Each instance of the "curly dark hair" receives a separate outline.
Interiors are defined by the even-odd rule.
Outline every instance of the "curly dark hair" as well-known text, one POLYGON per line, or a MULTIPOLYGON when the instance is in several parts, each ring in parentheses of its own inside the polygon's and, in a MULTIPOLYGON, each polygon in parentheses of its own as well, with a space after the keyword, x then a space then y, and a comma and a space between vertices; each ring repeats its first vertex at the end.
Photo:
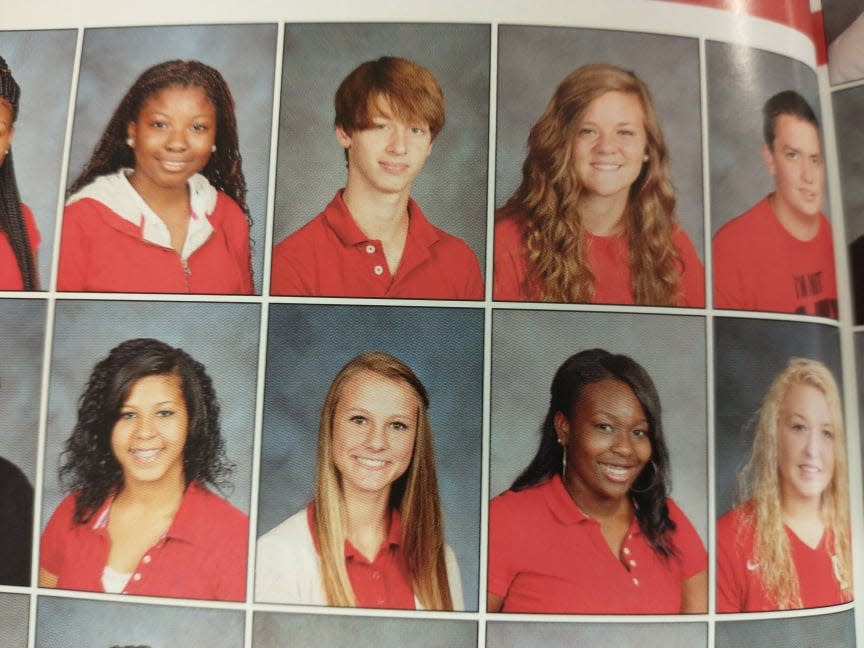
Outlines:
POLYGON ((242 169, 234 101, 227 84, 218 70, 198 61, 172 60, 155 65, 142 73, 120 102, 95 148, 91 158, 78 178, 68 189, 67 198, 100 176, 116 172, 123 167, 135 167, 135 152, 126 144, 128 123, 136 121, 143 105, 152 96, 169 86, 200 87, 215 108, 217 119, 215 151, 201 172, 213 186, 230 196, 243 209, 250 224, 251 219, 246 201, 246 183, 242 169))
POLYGON ((569 417, 579 398, 583 386, 610 378, 621 381, 630 386, 643 408, 649 425, 648 431, 652 452, 650 461, 631 486, 630 495, 641 530, 657 553, 665 557, 671 556, 674 552, 669 536, 676 526, 669 516, 666 500, 670 486, 668 451, 664 440, 660 400, 652 380, 643 367, 626 355, 613 354, 601 349, 591 349, 572 355, 558 368, 552 382, 550 405, 541 429, 541 441, 537 453, 527 468, 511 485, 511 490, 518 491, 535 485, 562 471, 564 448, 559 444, 554 425, 555 413, 560 412, 569 417))
MULTIPOLYGON (((38 286, 38 276, 28 234, 26 230, 21 203, 14 170, 13 157, 10 147, 0 167, 0 230, 6 234, 22 277, 24 290, 36 290, 38 286)), ((0 56, 0 101, 5 102, 11 107, 13 125, 17 118, 20 98, 20 89, 4 59, 0 56)))
POLYGON ((76 493, 75 522, 87 523, 107 496, 118 492, 124 483, 123 471, 111 449, 112 431, 128 393, 139 379, 154 375, 175 374, 181 378, 183 395, 188 413, 188 430, 183 459, 184 478, 187 485, 192 482, 208 483, 221 490, 229 486, 228 478, 234 466, 226 457, 219 416, 220 410, 211 379, 202 365, 183 350, 154 339, 144 338, 125 341, 110 351, 107 357, 96 364, 78 403, 78 418, 71 435, 65 444, 60 476, 64 489, 76 493))

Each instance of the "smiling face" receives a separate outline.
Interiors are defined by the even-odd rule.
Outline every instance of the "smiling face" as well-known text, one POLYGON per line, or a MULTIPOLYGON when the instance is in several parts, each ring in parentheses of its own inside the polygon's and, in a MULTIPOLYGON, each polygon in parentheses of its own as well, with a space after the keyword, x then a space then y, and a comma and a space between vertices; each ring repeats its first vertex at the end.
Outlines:
POLYGON ((135 158, 135 169, 129 181, 143 197, 160 194, 166 190, 184 189, 189 178, 203 169, 209 161, 216 138, 217 120, 216 110, 202 88, 195 86, 186 87, 172 84, 151 96, 144 102, 136 120, 128 124, 127 133, 132 142, 135 158))
POLYGON ((557 436, 564 446, 567 463, 566 480, 568 488, 579 506, 588 511, 598 506, 621 500, 626 497, 631 487, 651 457, 652 451, 647 418, 642 405, 628 384, 613 378, 607 378, 583 386, 569 417, 558 411, 554 420, 557 436))
POLYGON ((824 193, 824 162, 817 128, 810 122, 789 114, 781 114, 775 119, 775 138, 771 148, 766 144, 761 145, 764 162, 775 179, 776 189, 772 206, 781 217, 807 218, 817 216, 821 211, 824 193))
POLYGON ((336 128, 337 141, 348 151, 349 168, 347 187, 351 193, 408 194, 413 180, 421 170, 432 149, 432 138, 428 123, 413 119, 406 122, 395 116, 385 100, 379 99, 372 114, 372 125, 367 128, 358 129, 349 134, 341 127, 336 128))
POLYGON ((183 457, 188 431, 188 413, 182 390, 182 378, 174 373, 146 376, 138 379, 131 387, 122 405, 111 434, 111 443, 113 454, 122 468, 125 484, 162 482, 168 480, 184 484, 183 457))
POLYGON ((368 370, 364 370, 347 379, 335 408, 332 427, 332 444, 333 460, 341 477, 343 493, 347 496, 358 493, 379 493, 387 496, 394 481, 404 474, 411 462, 417 431, 420 402, 413 388, 404 381, 391 379, 368 370))
POLYGON ((0 98, 0 166, 2 166, 9 148, 11 144, 14 133, 13 120, 13 108, 7 99, 0 98))
POLYGON ((777 455, 781 494, 784 502, 803 501, 820 502, 822 494, 832 481, 835 463, 834 430, 830 408, 822 392, 815 387, 807 384, 793 384, 788 388, 780 405, 777 424, 777 455))
POLYGON ((642 169, 647 148, 647 137, 644 124, 644 113, 639 97, 633 94, 616 91, 610 91, 591 101, 578 127, 573 144, 573 163, 577 178, 589 198, 601 197, 619 199, 624 207, 632 185, 638 177, 642 169))

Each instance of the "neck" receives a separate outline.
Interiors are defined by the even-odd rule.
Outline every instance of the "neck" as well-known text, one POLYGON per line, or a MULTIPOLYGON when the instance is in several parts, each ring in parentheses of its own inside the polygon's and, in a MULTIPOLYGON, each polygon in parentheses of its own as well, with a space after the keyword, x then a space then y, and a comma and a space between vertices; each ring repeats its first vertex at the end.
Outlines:
POLYGON ((799 240, 804 242, 812 240, 819 233, 820 223, 819 214, 807 214, 791 209, 787 207, 777 199, 776 192, 769 197, 769 202, 777 218, 781 225, 790 235, 799 240))
POLYGON ((153 510, 159 509, 176 511, 179 507, 185 490, 185 482, 182 473, 176 478, 166 478, 153 482, 143 482, 127 479, 117 496, 116 500, 122 505, 127 506, 143 507, 153 510))
POLYGON ((389 506, 389 489, 383 493, 344 493, 346 517, 346 537, 354 547, 371 560, 375 557, 379 548, 389 532, 390 515, 389 506))
POLYGON ((579 211, 583 227, 590 233, 597 236, 613 236, 621 234, 624 229, 624 212, 627 205, 627 198, 626 194, 622 196, 606 197, 592 195, 579 200, 579 211))
POLYGON ((154 187, 150 185, 143 180, 141 174, 135 172, 127 178, 131 185, 157 215, 162 212, 170 210, 182 204, 186 206, 187 212, 190 201, 188 183, 180 187, 172 188, 154 187))
POLYGON ((407 227, 409 218, 407 209, 409 194, 407 190, 403 193, 389 194, 378 191, 365 191, 357 188, 357 184, 349 182, 343 193, 343 199, 356 224, 367 237, 374 240, 387 240, 398 236, 400 232, 407 231, 407 227))
POLYGON ((633 514, 633 506, 628 495, 618 498, 604 498, 598 497, 589 491, 576 481, 564 478, 564 484, 572 499, 583 512, 591 517, 601 521, 623 518, 630 519, 633 514))
POLYGON ((821 524, 822 514, 821 498, 795 498, 783 496, 781 502, 781 509, 784 520, 795 521, 811 521, 818 520, 821 524))

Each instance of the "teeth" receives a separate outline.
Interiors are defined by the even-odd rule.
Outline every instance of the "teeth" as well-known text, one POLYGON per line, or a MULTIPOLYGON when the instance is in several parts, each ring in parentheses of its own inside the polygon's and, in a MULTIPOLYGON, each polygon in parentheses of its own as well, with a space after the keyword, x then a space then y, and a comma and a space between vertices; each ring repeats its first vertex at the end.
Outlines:
POLYGON ((809 472, 813 473, 820 472, 820 470, 818 467, 810 465, 802 465, 798 468, 805 472, 809 472))
POLYGON ((160 449, 141 450, 137 450, 133 449, 132 454, 139 458, 146 459, 151 459, 155 457, 159 453, 160 449))
POLYGON ((623 477, 628 473, 630 469, 626 467, 612 466, 613 465, 604 464, 604 469, 608 472, 614 475, 623 477))
POLYGON ((173 170, 181 170, 184 166, 184 162, 168 161, 163 161, 163 165, 166 169, 173 170))
POLYGON ((362 465, 372 468, 379 468, 383 467, 386 463, 385 461, 366 458, 360 457, 356 457, 357 461, 362 465))
POLYGON ((616 164, 595 164, 592 166, 596 169, 603 171, 610 171, 617 170, 620 166, 616 164))

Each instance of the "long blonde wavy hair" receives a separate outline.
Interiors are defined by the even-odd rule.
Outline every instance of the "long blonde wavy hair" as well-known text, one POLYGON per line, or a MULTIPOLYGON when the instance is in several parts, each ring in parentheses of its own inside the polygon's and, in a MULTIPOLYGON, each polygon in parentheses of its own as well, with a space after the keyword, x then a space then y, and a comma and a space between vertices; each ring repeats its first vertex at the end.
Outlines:
POLYGON ((445 561, 443 517, 437 483, 432 435, 427 413, 429 401, 426 389, 411 369, 396 357, 382 352, 368 352, 355 357, 343 367, 332 382, 323 406, 319 426, 316 468, 315 519, 315 533, 320 553, 322 580, 328 603, 335 606, 355 606, 356 602, 345 565, 346 513, 340 475, 333 460, 333 422, 337 404, 349 379, 362 372, 371 372, 392 380, 407 383, 417 395, 418 407, 415 446, 409 468, 391 485, 390 506, 400 511, 402 522, 401 546, 412 578, 414 594, 425 609, 453 610, 445 561))
POLYGON ((528 140, 529 151, 523 165, 521 185, 499 211, 498 219, 517 218, 524 228, 524 243, 529 269, 525 289, 539 288, 543 300, 559 302, 589 302, 594 292, 595 278, 587 262, 579 204, 583 191, 572 159, 573 143, 590 104, 605 93, 615 91, 635 95, 640 100, 647 139, 648 160, 631 188, 624 218, 630 253, 631 288, 635 304, 658 305, 676 305, 682 293, 681 282, 682 262, 673 242, 675 219, 675 199, 668 162, 668 153, 648 88, 634 73, 610 64, 591 64, 576 69, 559 84, 545 111, 531 131, 528 140))
POLYGON ((831 415, 834 440, 834 470, 832 479, 822 495, 821 514, 833 546, 835 570, 845 600, 852 600, 852 584, 848 476, 845 435, 839 391, 831 372, 819 361, 793 357, 782 372, 776 376, 764 398, 758 414, 751 456, 738 477, 742 499, 751 501, 752 505, 744 509, 749 525, 755 528, 754 557, 759 563, 763 587, 780 609, 801 608, 802 602, 797 574, 792 560, 790 544, 783 522, 777 439, 780 408, 787 391, 794 385, 807 385, 818 389, 826 399, 831 415))

